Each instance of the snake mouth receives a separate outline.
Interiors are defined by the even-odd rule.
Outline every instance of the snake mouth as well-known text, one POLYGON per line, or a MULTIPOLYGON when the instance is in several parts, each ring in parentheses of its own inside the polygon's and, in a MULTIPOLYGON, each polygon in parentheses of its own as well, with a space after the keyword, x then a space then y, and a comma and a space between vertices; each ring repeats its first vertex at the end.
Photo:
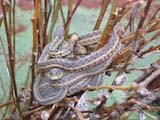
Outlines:
POLYGON ((66 86, 59 87, 53 86, 50 84, 51 79, 48 78, 41 75, 38 75, 36 78, 36 80, 33 86, 33 92, 35 100, 38 101, 39 104, 44 105, 48 105, 53 104, 60 101, 66 96, 68 89, 68 87, 66 86))

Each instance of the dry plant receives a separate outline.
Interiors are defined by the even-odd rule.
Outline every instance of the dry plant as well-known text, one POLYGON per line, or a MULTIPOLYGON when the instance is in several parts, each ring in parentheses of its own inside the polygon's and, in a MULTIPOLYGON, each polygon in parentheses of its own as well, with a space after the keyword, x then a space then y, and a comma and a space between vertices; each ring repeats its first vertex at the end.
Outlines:
MULTIPOLYGON (((26 92, 25 87, 20 91, 17 90, 17 83, 15 78, 16 74, 15 67, 15 50, 16 46, 15 41, 15 0, 1 0, 1 4, 3 15, 0 19, 0 26, 4 23, 6 36, 7 45, 5 46, 1 37, 0 40, 7 67, 9 72, 11 88, 8 94, 3 88, 4 95, 6 102, 4 103, 0 102, 1 119, 8 120, 12 119, 16 120, 29 119, 49 119, 53 120, 68 119, 76 120, 77 119, 84 120, 88 118, 91 119, 124 120, 128 120, 134 112, 138 112, 140 120, 146 116, 155 120, 159 118, 148 113, 145 111, 159 111, 160 107, 151 104, 160 97, 160 59, 156 60, 148 66, 140 67, 136 67, 130 66, 139 59, 143 59, 147 56, 160 52, 160 38, 158 38, 160 34, 160 18, 159 16, 160 2, 151 0, 128 0, 123 4, 119 5, 117 0, 102 0, 99 16, 92 30, 98 30, 103 20, 107 8, 111 5, 111 12, 108 11, 109 17, 107 21, 100 41, 95 49, 96 50, 101 48, 108 40, 110 31, 116 29, 120 37, 120 40, 123 46, 120 52, 115 57, 110 67, 106 70, 106 74, 114 72, 117 74, 112 84, 106 84, 98 86, 87 87, 82 90, 82 93, 77 93, 70 97, 67 97, 63 100, 55 104, 47 106, 42 106, 34 102, 33 91, 32 93, 33 84, 37 75, 36 66, 37 61, 45 46, 52 38, 53 33, 58 17, 62 19, 65 30, 64 38, 67 39, 72 22, 72 18, 82 1, 83 0, 76 0, 78 1, 70 0, 68 2, 68 11, 67 18, 64 17, 61 0, 53 0, 55 1, 47 0, 34 0, 34 13, 31 19, 33 24, 33 39, 32 60, 28 72, 28 76, 26 79, 26 84, 31 75, 31 82, 30 86, 31 90, 26 92), (120 90, 126 92, 126 97, 124 101, 119 103, 115 103, 107 108, 106 104, 110 96, 114 90, 120 90), (123 85, 124 81, 124 73, 131 74, 134 71, 143 72, 140 76, 136 76, 129 85, 123 85), (99 90, 101 89, 106 90, 108 93, 103 93, 95 98, 87 99, 84 95, 85 91, 90 91, 99 90), (80 104, 82 101, 94 103, 99 102, 99 104, 95 104, 95 108, 86 110, 85 104, 82 110, 76 107, 76 104, 80 104), (125 26, 122 21, 126 18, 128 22, 125 26), (150 43, 155 41, 158 44, 151 45, 150 43), (158 7, 153 10, 155 3, 158 7), (138 19, 136 15, 140 15, 138 19)), ((2 89, 4 86, 3 80, 0 78, 2 89)))

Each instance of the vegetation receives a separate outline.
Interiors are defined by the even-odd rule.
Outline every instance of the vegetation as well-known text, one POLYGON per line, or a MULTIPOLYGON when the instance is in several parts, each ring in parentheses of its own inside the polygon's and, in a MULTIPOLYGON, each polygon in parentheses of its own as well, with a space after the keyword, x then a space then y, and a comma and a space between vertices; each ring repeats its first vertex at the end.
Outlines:
MULTIPOLYGON (((0 76, 0 90, 2 91, 0 99, 0 119, 8 120, 13 119, 17 120, 18 119, 52 119, 56 120, 61 119, 77 119, 84 120, 85 118, 96 119, 103 119, 122 120, 137 119, 142 120, 146 118, 148 119, 159 120, 157 113, 160 109, 160 108, 156 102, 160 97, 160 59, 159 55, 160 49, 160 42, 159 38, 160 32, 160 19, 159 14, 160 6, 160 2, 151 0, 118 0, 101 0, 101 6, 98 8, 100 11, 93 27, 93 31, 102 28, 104 29, 100 42, 95 49, 96 50, 101 48, 105 44, 106 44, 109 37, 109 33, 114 29, 119 34, 121 43, 122 43, 123 47, 119 53, 115 57, 110 66, 106 71, 107 75, 111 74, 111 78, 106 76, 106 80, 103 85, 98 86, 86 87, 82 90, 83 93, 87 91, 94 91, 98 90, 99 94, 101 89, 108 91, 95 97, 90 98, 93 93, 89 93, 88 97, 83 97, 84 94, 81 94, 83 98, 80 98, 78 93, 66 98, 58 103, 47 106, 42 106, 36 103, 34 99, 32 90, 35 79, 37 75, 36 64, 38 59, 47 43, 52 40, 54 30, 60 20, 64 26, 65 30, 64 38, 67 40, 68 36, 70 33, 74 15, 76 15, 77 10, 83 1, 81 0, 73 1, 75 0, 68 0, 67 5, 67 16, 66 14, 61 0, 34 0, 34 4, 33 17, 31 18, 33 35, 32 41, 27 41, 25 42, 32 45, 31 55, 28 54, 18 61, 26 62, 26 58, 30 57, 30 63, 27 68, 29 69, 22 70, 27 73, 26 80, 24 86, 17 87, 19 82, 17 79, 17 56, 16 49, 18 48, 18 44, 16 30, 17 21, 16 16, 16 0, 1 0, 1 9, 2 13, 0 17, 0 27, 1 31, 0 38, 0 58, 5 59, 6 68, 8 72, 9 78, 0 76), (68 103, 81 103, 83 99, 90 106, 88 107, 83 106, 86 110, 80 110, 76 107, 68 103), (121 97, 112 99, 112 97, 116 96, 121 94, 121 97), (106 14, 110 16, 106 20, 105 16, 106 14), (10 87, 6 87, 6 80, 10 87), (94 103, 99 102, 99 105, 94 103)), ((87 25, 83 28, 87 27, 87 25)))

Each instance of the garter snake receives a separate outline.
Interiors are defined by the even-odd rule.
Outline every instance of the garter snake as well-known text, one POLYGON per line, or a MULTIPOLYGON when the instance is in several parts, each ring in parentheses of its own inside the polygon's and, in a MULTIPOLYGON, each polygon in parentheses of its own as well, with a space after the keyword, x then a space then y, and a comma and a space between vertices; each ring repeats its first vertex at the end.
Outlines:
MULTIPOLYGON (((47 47, 48 48, 47 50, 49 51, 47 51, 50 56, 53 57, 64 57, 72 53, 74 48, 73 48, 76 42, 77 42, 78 36, 77 34, 76 37, 72 38, 72 39, 66 41, 66 39, 65 41, 63 36, 64 30, 65 29, 61 26, 58 26, 60 27, 57 27, 55 31, 53 40, 51 41, 47 47), (68 41, 68 43, 66 42, 68 41)), ((80 54, 86 54, 86 50, 83 46, 78 43, 76 46, 77 49, 77 53, 80 54)), ((47 52, 44 52, 44 56, 46 53, 47 52)), ((83 42, 82 40, 81 43, 83 42)))
MULTIPOLYGON (((52 41, 46 45, 46 46, 43 51, 42 55, 40 56, 39 61, 45 61, 50 58, 60 57, 58 58, 60 58, 68 56, 72 53, 74 48, 73 47, 78 37, 76 34, 76 38, 74 37, 72 41, 71 39, 69 43, 63 39, 64 28, 62 26, 58 26, 60 27, 57 27, 54 33, 54 37, 52 41)), ((64 73, 62 69, 58 68, 54 68, 50 70, 49 70, 46 75, 52 79, 54 80, 59 78, 63 76, 64 73)), ((86 49, 83 47, 79 45, 75 46, 78 47, 79 51, 76 53, 85 54, 86 54, 86 49)))
POLYGON ((84 57, 77 60, 72 60, 65 58, 56 58, 48 60, 45 62, 41 62, 41 60, 39 60, 38 65, 38 67, 40 70, 53 68, 62 68, 71 71, 70 73, 60 79, 56 81, 47 80, 49 81, 47 81, 50 88, 51 88, 56 91, 56 92, 51 95, 48 95, 51 97, 43 97, 41 93, 40 94, 40 89, 39 87, 42 80, 40 76, 37 79, 34 84, 33 90, 35 98, 40 104, 44 105, 48 105, 53 103, 58 102, 63 99, 66 95, 71 95, 81 90, 81 88, 85 86, 85 82, 87 82, 86 80, 90 81, 88 78, 104 73, 105 69, 109 68, 108 67, 111 63, 113 58, 117 53, 119 50, 121 46, 121 44, 119 40, 119 36, 114 32, 113 32, 110 37, 107 43, 103 47, 96 51, 84 57), (72 88, 76 87, 77 85, 77 89, 73 91, 72 92, 72 88))
MULTIPOLYGON (((47 60, 50 56, 50 55, 54 57, 60 57, 58 56, 64 57, 70 53, 71 51, 67 48, 69 48, 68 43, 64 40, 63 39, 63 27, 59 27, 61 28, 57 28, 55 33, 54 34, 55 38, 53 38, 53 41, 46 45, 46 46, 43 51, 43 52, 38 61, 38 65, 40 63, 42 63, 47 60), (64 49, 57 51, 58 47, 59 46, 64 49), (60 32, 60 35, 56 35, 59 34, 56 32, 60 32), (62 45, 59 44, 63 43, 62 44, 62 45)), ((99 42, 102 32, 103 31, 97 30, 99 31, 95 31, 91 33, 89 33, 85 35, 81 36, 77 38, 77 45, 83 46, 87 46, 87 47, 91 45, 93 45, 99 42)), ((70 47, 73 47, 73 44, 75 43, 71 43, 70 47)), ((79 51, 81 54, 81 49, 79 51)), ((85 51, 84 49, 82 52, 85 51)))
POLYGON ((76 51, 80 54, 86 54, 86 51, 84 47, 83 46, 87 47, 92 46, 97 43, 99 42, 102 32, 103 31, 98 30, 91 33, 85 34, 87 35, 83 35, 79 37, 77 36, 79 35, 74 35, 77 37, 75 38, 74 38, 68 42, 68 45, 67 43, 63 38, 63 32, 64 28, 63 27, 59 27, 55 30, 56 32, 54 34, 55 38, 52 39, 54 39, 49 45, 48 49, 48 53, 53 57, 57 57, 61 56, 62 57, 67 56, 73 49, 73 47, 76 41, 77 43, 78 44, 75 46, 80 48, 76 51), (58 46, 62 48, 61 49, 60 51, 57 51, 58 46))
POLYGON ((37 76, 36 81, 34 84, 33 90, 35 99, 42 105, 50 105, 50 104, 58 102, 64 98, 64 97, 69 96, 75 93, 80 91, 82 88, 87 86, 88 85, 94 86, 99 85, 100 85, 104 76, 104 74, 102 73, 98 74, 100 75, 95 75, 89 78, 90 79, 86 78, 82 80, 77 81, 77 83, 71 86, 61 86, 60 83, 59 84, 60 86, 56 86, 56 84, 50 83, 53 81, 49 81, 45 82, 46 86, 45 84, 42 91, 41 88, 41 83, 43 87, 43 84, 41 82, 45 79, 46 79, 50 80, 46 77, 45 78, 40 75, 37 76), (100 83, 98 82, 97 84, 97 81, 100 81, 100 83), (91 82, 92 80, 92 84, 91 82))
POLYGON ((45 61, 41 61, 40 58, 37 64, 37 68, 41 70, 45 70, 58 67, 58 68, 62 68, 66 70, 75 71, 81 71, 89 67, 91 67, 95 65, 97 65, 101 62, 104 62, 108 57, 109 52, 107 51, 110 51, 111 46, 119 46, 119 40, 118 36, 114 31, 111 35, 111 36, 108 41, 107 44, 105 44, 102 48, 97 50, 97 51, 90 54, 80 59, 76 60, 72 60, 65 58, 64 59, 58 58, 50 59, 45 61))
MULTIPOLYGON (((47 45, 46 46, 43 51, 42 55, 40 56, 39 61, 45 62, 46 61, 50 58, 60 58, 65 57, 70 54, 71 54, 71 50, 73 53, 73 46, 75 43, 76 40, 77 42, 76 49, 78 52, 76 53, 85 54, 86 54, 86 49, 82 46, 88 47, 89 45, 93 45, 97 43, 99 41, 102 31, 99 30, 82 36, 78 38, 76 35, 77 38, 74 37, 73 40, 68 43, 64 40, 63 39, 63 32, 64 28, 62 26, 58 26, 60 27, 57 27, 54 33, 54 37, 52 41, 47 45)), ((59 68, 53 68, 53 70, 49 70, 51 71, 47 72, 47 76, 54 80, 59 78, 63 76, 64 72, 59 68)))

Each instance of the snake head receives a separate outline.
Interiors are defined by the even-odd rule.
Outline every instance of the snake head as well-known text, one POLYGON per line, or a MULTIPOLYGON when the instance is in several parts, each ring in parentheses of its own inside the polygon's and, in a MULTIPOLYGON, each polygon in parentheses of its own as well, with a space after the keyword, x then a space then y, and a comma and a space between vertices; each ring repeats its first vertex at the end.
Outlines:
POLYGON ((63 37, 64 31, 64 27, 63 26, 60 26, 56 27, 54 34, 54 38, 57 37, 61 39, 63 37))

